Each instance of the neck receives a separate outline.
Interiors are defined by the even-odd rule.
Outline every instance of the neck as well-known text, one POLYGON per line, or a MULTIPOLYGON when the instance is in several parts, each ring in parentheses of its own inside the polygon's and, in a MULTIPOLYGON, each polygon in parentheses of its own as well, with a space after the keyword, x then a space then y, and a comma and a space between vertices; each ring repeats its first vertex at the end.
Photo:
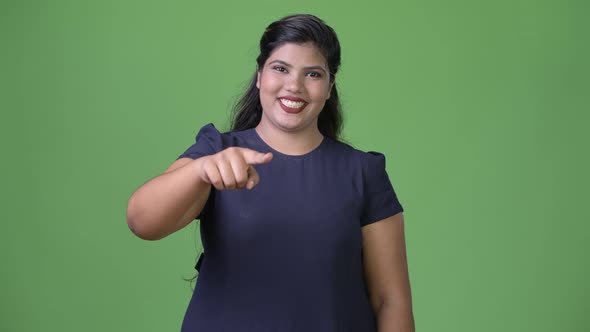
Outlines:
POLYGON ((255 129, 259 136, 263 139, 265 143, 278 152, 288 155, 302 155, 310 152, 319 146, 324 138, 317 127, 318 126, 314 126, 302 131, 295 131, 289 132, 281 130, 273 126, 267 125, 261 121, 255 129))

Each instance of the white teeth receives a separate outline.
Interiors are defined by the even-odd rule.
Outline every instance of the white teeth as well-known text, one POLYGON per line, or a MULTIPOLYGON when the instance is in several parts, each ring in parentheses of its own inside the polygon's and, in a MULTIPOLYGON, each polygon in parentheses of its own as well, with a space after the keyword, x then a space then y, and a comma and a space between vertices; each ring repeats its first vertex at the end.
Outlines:
POLYGON ((292 108, 301 108, 304 104, 305 106, 305 102, 297 101, 299 102, 289 100, 287 99, 280 99, 280 102, 286 106, 292 108))

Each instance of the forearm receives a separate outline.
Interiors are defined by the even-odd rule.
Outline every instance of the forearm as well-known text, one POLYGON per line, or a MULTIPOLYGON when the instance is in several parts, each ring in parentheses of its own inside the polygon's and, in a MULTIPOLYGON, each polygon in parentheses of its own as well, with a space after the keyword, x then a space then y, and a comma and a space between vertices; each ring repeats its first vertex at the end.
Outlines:
POLYGON ((153 240, 161 238, 183 227, 201 211, 209 195, 211 186, 200 179, 199 172, 201 165, 201 159, 197 159, 179 168, 156 177, 147 182, 134 192, 128 202, 127 217, 128 224, 133 233, 144 239, 153 240))
POLYGON ((392 303, 384 303, 376 312, 376 317, 378 329, 376 330, 379 332, 415 332, 415 327, 413 314, 411 304, 402 304, 396 305, 392 303))

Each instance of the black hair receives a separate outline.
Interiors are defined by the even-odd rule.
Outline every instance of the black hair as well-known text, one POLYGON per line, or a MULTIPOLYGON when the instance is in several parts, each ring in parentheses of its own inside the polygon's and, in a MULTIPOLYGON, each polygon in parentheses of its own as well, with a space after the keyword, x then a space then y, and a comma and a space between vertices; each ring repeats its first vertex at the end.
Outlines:
POLYGON ((262 107, 258 88, 256 86, 258 72, 262 70, 265 62, 276 48, 288 43, 302 44, 310 42, 317 48, 327 61, 330 74, 330 81, 333 85, 330 95, 318 117, 318 129, 325 136, 339 141, 343 122, 341 107, 335 80, 336 74, 340 66, 341 58, 340 45, 335 31, 316 16, 308 14, 298 14, 284 17, 270 24, 265 30, 260 41, 260 53, 256 59, 257 69, 246 90, 234 107, 231 125, 231 131, 238 131, 256 127, 262 118, 262 107))

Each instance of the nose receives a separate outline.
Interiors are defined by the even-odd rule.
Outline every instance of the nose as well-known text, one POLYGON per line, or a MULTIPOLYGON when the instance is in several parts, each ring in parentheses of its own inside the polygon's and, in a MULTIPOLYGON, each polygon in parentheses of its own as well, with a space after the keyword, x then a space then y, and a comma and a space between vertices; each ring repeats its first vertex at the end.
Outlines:
POLYGON ((303 90, 303 79, 300 75, 292 74, 294 75, 289 75, 286 79, 285 86, 287 91, 295 93, 301 93, 303 90))

